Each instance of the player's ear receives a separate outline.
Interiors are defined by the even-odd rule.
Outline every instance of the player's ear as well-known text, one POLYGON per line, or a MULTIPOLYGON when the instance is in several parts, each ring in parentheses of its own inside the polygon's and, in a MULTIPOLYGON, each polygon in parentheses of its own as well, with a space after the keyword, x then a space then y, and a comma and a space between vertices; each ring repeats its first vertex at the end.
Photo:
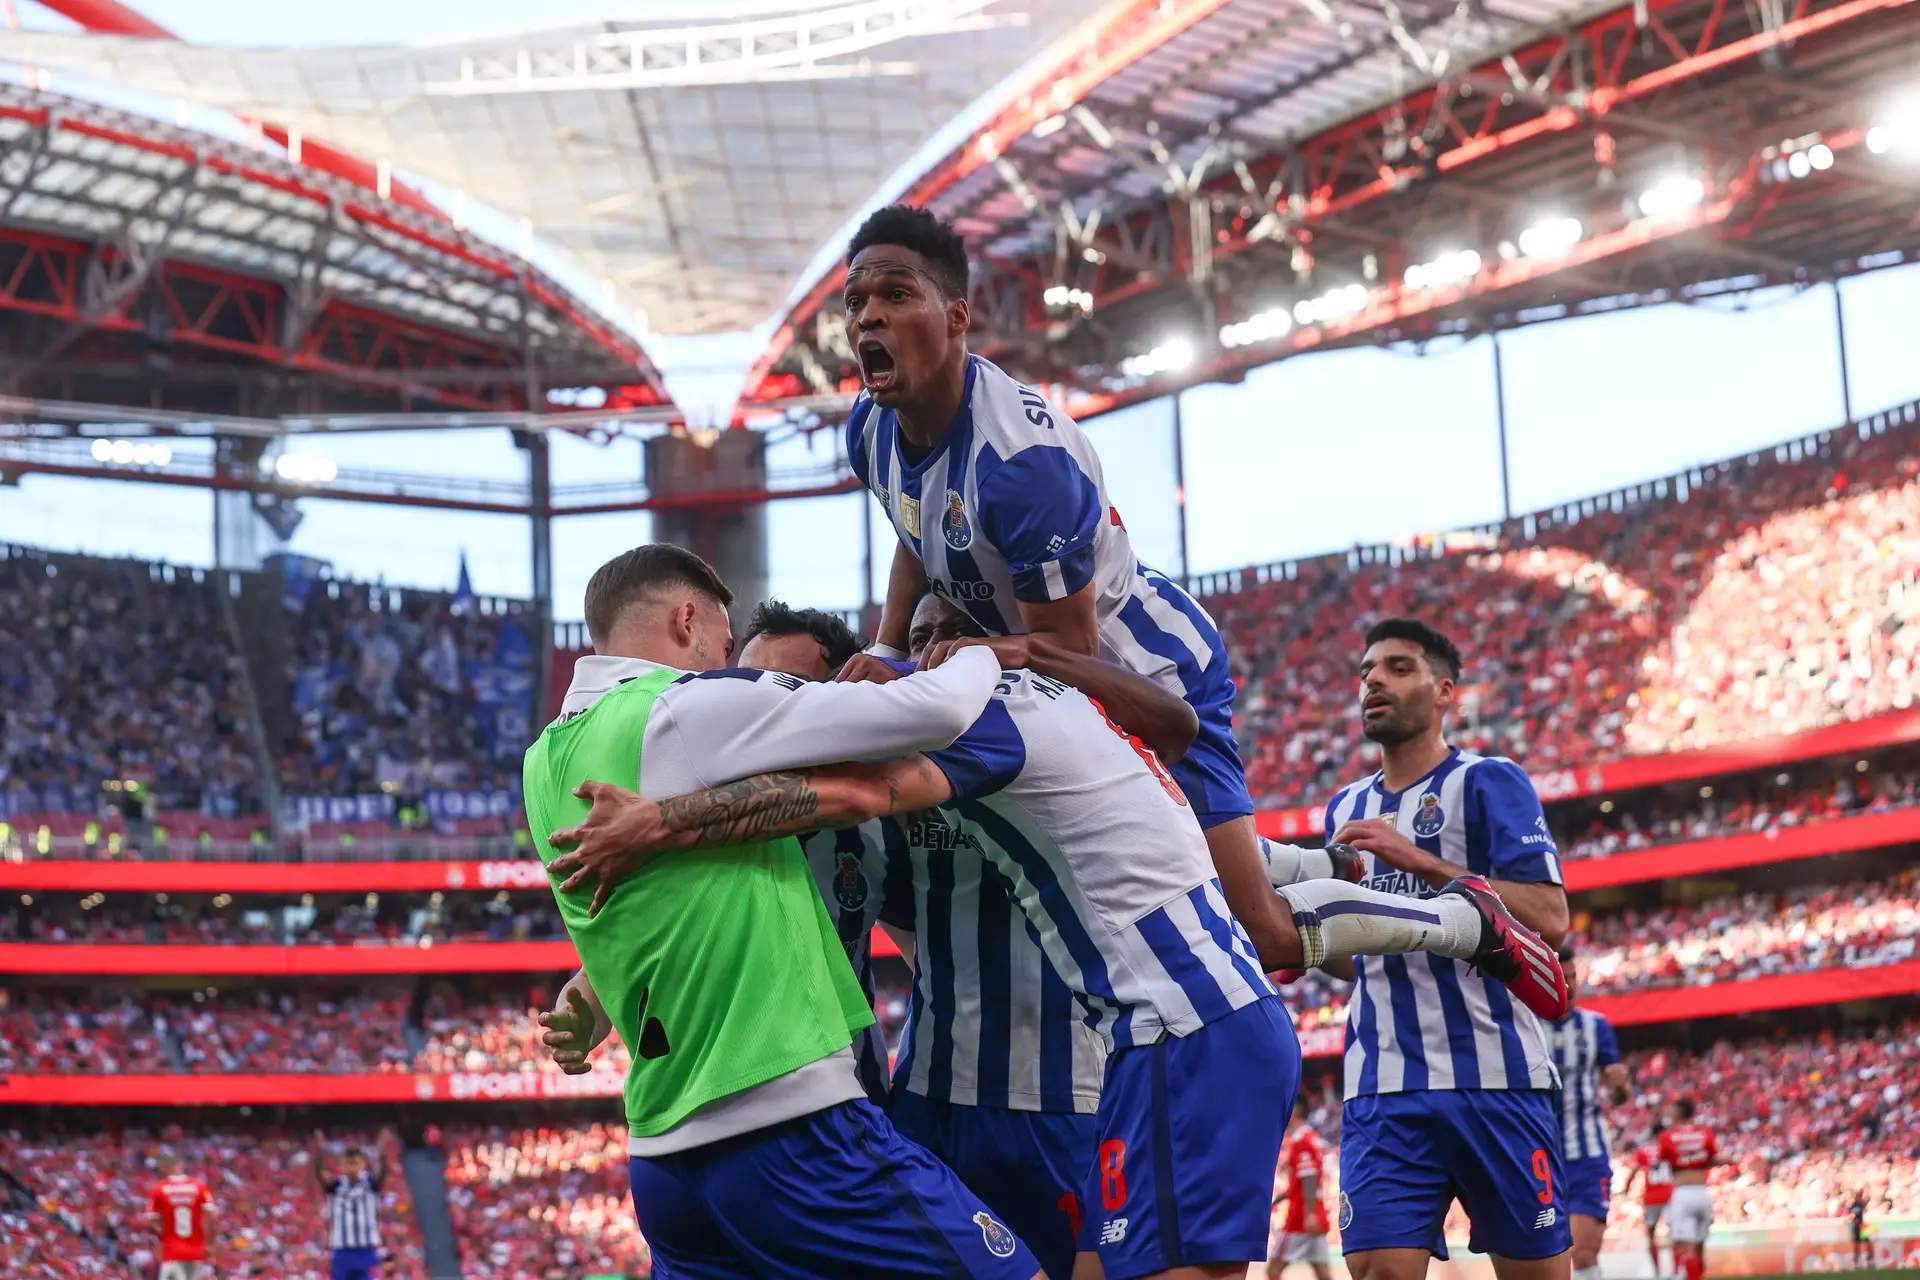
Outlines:
POLYGON ((949 334, 950 337, 961 337, 968 332, 970 325, 970 307, 965 297, 948 301, 946 310, 949 334))

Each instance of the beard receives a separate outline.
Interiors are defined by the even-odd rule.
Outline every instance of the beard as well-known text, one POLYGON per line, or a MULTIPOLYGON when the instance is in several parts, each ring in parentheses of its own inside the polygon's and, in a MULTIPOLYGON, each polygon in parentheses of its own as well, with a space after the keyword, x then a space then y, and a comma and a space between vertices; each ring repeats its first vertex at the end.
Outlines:
POLYGON ((1426 730, 1426 719, 1410 708, 1396 705, 1386 716, 1370 721, 1363 716, 1362 727, 1363 737, 1382 746, 1393 746, 1417 737, 1426 730))

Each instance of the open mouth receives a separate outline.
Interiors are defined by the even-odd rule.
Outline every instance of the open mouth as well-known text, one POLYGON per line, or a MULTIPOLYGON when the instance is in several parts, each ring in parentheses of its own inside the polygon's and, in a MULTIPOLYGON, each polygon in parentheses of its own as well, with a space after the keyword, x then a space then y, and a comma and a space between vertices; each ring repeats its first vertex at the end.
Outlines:
POLYGON ((896 382, 898 370, 892 354, 878 340, 866 339, 859 344, 857 350, 864 384, 870 393, 884 391, 896 382))
POLYGON ((1390 710, 1392 706, 1391 699, 1383 695, 1373 695, 1366 698, 1363 702, 1363 714, 1370 714, 1390 710))

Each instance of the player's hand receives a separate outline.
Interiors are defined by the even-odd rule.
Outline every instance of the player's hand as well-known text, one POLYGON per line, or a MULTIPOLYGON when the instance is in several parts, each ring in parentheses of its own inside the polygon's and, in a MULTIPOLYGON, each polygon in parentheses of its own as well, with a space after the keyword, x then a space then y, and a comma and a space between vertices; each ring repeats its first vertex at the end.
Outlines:
POLYGON ((1343 825, 1333 837, 1333 843, 1348 845, 1355 849, 1373 854, 1379 861, 1400 870, 1420 874, 1433 860, 1431 855, 1416 846, 1387 821, 1375 818, 1350 821, 1343 825))
POLYGON ((541 1039, 554 1063, 567 1075, 588 1074, 592 1069, 587 1059, 596 1022, 593 1012, 578 988, 568 987, 566 991, 567 1007, 541 1014, 537 1020, 544 1029, 541 1039))
POLYGON ((921 659, 920 666, 922 670, 933 670, 945 663, 956 653, 967 647, 982 646, 992 649, 1004 670, 1023 669, 1030 665, 1032 657, 1031 637, 1020 635, 985 639, 979 638, 965 638, 937 642, 928 646, 921 659))
POLYGON ((852 682, 885 683, 902 678, 903 673, 878 656, 863 652, 856 655, 845 663, 835 678, 836 682, 852 682))
POLYGON ((553 847, 571 850, 550 862, 549 873, 568 877, 558 886, 561 893, 572 893, 592 882, 597 886, 587 914, 596 917, 619 882, 646 866, 656 851, 649 846, 663 834, 659 807, 629 790, 611 784, 589 781, 576 786, 574 795, 592 802, 592 810, 579 825, 550 833, 549 842, 553 847))

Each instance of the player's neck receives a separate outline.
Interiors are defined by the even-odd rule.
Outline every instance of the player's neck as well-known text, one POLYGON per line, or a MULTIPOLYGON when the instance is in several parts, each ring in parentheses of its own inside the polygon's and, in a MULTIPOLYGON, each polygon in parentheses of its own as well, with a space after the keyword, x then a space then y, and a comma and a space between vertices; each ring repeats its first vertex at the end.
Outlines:
POLYGON ((924 397, 914 404, 901 406, 895 413, 900 435, 904 442, 923 455, 937 447, 957 417, 965 397, 970 358, 963 352, 960 361, 943 371, 924 397))
POLYGON ((1401 742, 1383 745, 1382 783, 1388 791, 1397 792, 1404 790, 1431 772, 1447 759, 1451 751, 1439 726, 1429 731, 1401 742))

